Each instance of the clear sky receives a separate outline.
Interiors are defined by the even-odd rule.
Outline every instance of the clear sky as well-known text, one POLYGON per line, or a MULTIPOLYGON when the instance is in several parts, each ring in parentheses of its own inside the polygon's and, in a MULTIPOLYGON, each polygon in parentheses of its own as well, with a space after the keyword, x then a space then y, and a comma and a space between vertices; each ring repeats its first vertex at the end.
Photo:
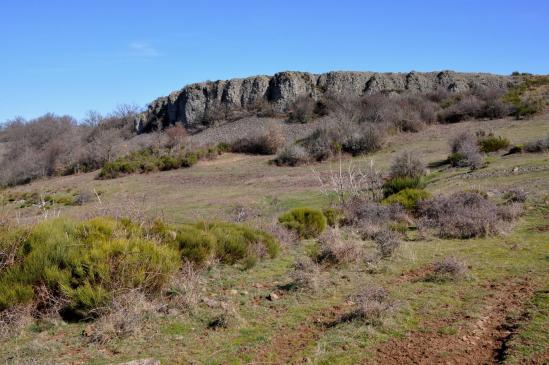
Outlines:
POLYGON ((17 116, 32 118, 48 112, 84 117, 88 109, 107 113, 122 103, 134 103, 141 106, 188 83, 294 70, 317 72, 336 70, 379 71, 426 71, 450 69, 461 71, 481 71, 508 74, 515 70, 534 73, 549 73, 549 1, 545 0, 433 0, 369 1, 349 0, 317 1, 219 0, 170 1, 166 0, 0 0, 0 121, 17 116))

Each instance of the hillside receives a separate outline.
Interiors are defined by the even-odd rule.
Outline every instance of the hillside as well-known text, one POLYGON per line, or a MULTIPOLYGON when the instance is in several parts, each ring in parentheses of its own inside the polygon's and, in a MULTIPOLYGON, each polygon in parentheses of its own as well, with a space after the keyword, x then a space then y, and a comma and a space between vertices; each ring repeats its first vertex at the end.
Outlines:
MULTIPOLYGON (((197 221, 232 221, 267 230, 281 241, 281 250, 277 257, 262 259, 249 268, 214 260, 208 265, 182 269, 165 297, 130 297, 130 307, 119 302, 105 319, 75 322, 63 321, 57 314, 24 319, 16 331, 0 338, 0 361, 7 363, 35 363, 108 364, 153 357, 163 364, 190 363, 277 363, 351 364, 438 363, 473 364, 544 364, 549 360, 548 306, 549 194, 549 155, 545 152, 506 153, 514 146, 529 144, 549 134, 549 114, 539 114, 529 119, 470 120, 452 124, 432 124, 415 133, 390 132, 380 150, 363 156, 333 156, 324 162, 311 162, 294 167, 272 165, 273 156, 227 153, 210 160, 201 160, 191 168, 123 176, 113 180, 97 180, 97 172, 47 178, 3 190, 2 218, 21 225, 51 222, 52 216, 79 221, 98 216, 128 217, 144 227, 157 219, 174 226, 197 221), (433 198, 467 190, 483 201, 505 208, 508 191, 520 190, 527 195, 522 212, 486 234, 468 238, 442 237, 434 227, 424 226, 422 212, 408 211, 403 221, 388 223, 400 242, 389 255, 376 259, 378 237, 364 235, 377 221, 367 214, 356 223, 341 223, 340 228, 329 228, 318 238, 298 239, 281 226, 277 217, 295 207, 325 208, 336 206, 334 194, 327 193, 320 183, 348 173, 353 166, 365 172, 372 165, 387 180, 396 157, 407 151, 420 158, 428 167, 423 179, 426 190, 433 198), (480 131, 510 140, 508 147, 482 155, 486 164, 479 168, 453 167, 445 162, 450 152, 449 141, 464 132, 480 131), (31 197, 53 196, 50 204, 33 203, 31 197), (330 248, 333 259, 325 259, 317 250, 330 248), (451 268, 449 276, 437 276, 443 264, 451 268), (314 264, 298 264, 309 257, 319 260, 314 264), (76 197, 87 197, 77 204, 72 203, 76 197), (184 306, 173 298, 185 298, 184 306)), ((192 142, 213 141, 260 123, 278 123, 292 139, 302 138, 328 120, 290 125, 279 119, 260 120, 252 118, 213 127, 190 137, 192 142)), ((366 211, 387 205, 363 201, 366 211)))

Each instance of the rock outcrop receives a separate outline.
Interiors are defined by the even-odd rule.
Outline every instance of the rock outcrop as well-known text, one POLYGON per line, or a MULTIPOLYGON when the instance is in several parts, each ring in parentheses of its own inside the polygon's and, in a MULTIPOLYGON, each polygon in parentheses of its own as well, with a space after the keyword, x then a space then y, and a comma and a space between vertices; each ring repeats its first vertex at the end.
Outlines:
POLYGON ((442 89, 452 92, 460 92, 475 88, 491 87, 502 88, 508 87, 513 82, 511 77, 484 73, 460 73, 449 71, 421 73, 417 72, 401 73, 347 72, 331 72, 323 74, 316 74, 301 72, 281 72, 271 76, 256 76, 247 78, 192 84, 152 102, 146 111, 138 115, 135 122, 136 132, 143 132, 165 127, 180 121, 191 132, 206 128, 210 120, 221 119, 226 111, 248 110, 256 108, 260 105, 269 105, 275 112, 282 113, 286 112, 290 104, 300 96, 307 95, 317 100, 325 94, 347 95, 353 97, 391 91, 429 92, 442 89))

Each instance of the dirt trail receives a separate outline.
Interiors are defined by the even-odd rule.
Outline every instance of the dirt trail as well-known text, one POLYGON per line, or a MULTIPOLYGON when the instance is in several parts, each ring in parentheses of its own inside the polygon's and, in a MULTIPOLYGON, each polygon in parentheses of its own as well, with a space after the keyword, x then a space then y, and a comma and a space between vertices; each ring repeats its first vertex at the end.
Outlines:
MULTIPOLYGON (((365 359, 363 364, 498 364, 505 360, 508 350, 507 346, 518 328, 518 322, 528 319, 520 316, 511 318, 511 314, 522 313, 526 302, 534 291, 530 280, 515 278, 501 283, 487 285, 485 289, 488 293, 480 317, 473 319, 462 313, 430 323, 421 331, 413 331, 404 339, 393 339, 380 345, 374 353, 373 358, 365 359), (461 324, 456 335, 444 334, 441 330, 446 327, 461 324)), ((331 307, 310 317, 294 329, 281 329, 268 345, 261 349, 249 364, 298 364, 309 363, 309 359, 303 357, 302 351, 315 342, 351 308, 348 304, 331 307)), ((399 281, 413 280, 431 270, 425 267, 404 275, 399 281)))
POLYGON ((532 295, 533 289, 529 279, 511 279, 502 283, 489 285, 486 289, 489 293, 479 319, 472 319, 463 314, 431 323, 423 331, 413 331, 404 339, 393 339, 383 344, 377 349, 373 359, 366 359, 363 364, 495 364, 502 363, 508 354, 508 343, 517 330, 519 321, 526 319, 519 316, 511 319, 510 315, 523 312, 526 300, 532 295), (444 334, 441 329, 463 322, 455 335, 444 334))

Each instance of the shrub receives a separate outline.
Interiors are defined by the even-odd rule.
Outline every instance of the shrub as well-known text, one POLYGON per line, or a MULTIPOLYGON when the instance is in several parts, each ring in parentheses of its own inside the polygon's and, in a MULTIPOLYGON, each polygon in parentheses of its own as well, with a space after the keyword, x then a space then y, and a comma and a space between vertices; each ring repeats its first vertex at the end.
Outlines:
POLYGON ((162 171, 166 171, 174 169, 181 167, 181 162, 176 158, 172 156, 161 156, 159 160, 158 168, 162 171))
POLYGON ((364 245, 362 241, 354 238, 349 232, 344 232, 336 228, 334 229, 329 229, 319 236, 318 241, 318 251, 316 254, 315 261, 325 263, 337 265, 345 264, 356 263, 363 259, 365 254, 364 245))
POLYGON ((459 279, 463 277, 467 271, 467 265, 463 262, 456 258, 452 256, 444 258, 442 261, 436 261, 433 266, 433 271, 432 275, 428 279, 436 281, 440 281, 455 280, 459 279))
POLYGON ((254 229, 245 225, 220 222, 206 223, 208 222, 200 222, 195 225, 195 227, 212 235, 215 239, 215 256, 222 262, 228 264, 242 263, 247 267, 252 266, 257 260, 266 257, 275 258, 279 251, 279 243, 269 234, 259 230, 254 229))
POLYGON ((503 199, 508 203, 515 203, 513 202, 523 203, 526 201, 527 197, 527 192, 520 188, 514 188, 507 190, 503 195, 503 199))
POLYGON ((491 136, 480 139, 478 142, 480 147, 480 151, 486 153, 494 152, 506 148, 510 145, 510 141, 507 138, 491 136))
POLYGON ((292 230, 297 232, 301 238, 312 238, 317 236, 325 230, 327 222, 326 218, 320 210, 309 208, 295 208, 285 213, 279 217, 279 222, 288 229, 292 230))
POLYGON ((549 152, 549 135, 543 139, 540 139, 534 142, 527 143, 524 148, 525 151, 530 153, 549 152))
POLYGON ((413 179, 420 178, 425 175, 425 166, 421 160, 412 153, 408 151, 406 151, 396 157, 393 162, 390 169, 390 176, 393 178, 399 177, 402 178, 409 178, 413 179))
POLYGON ((406 217, 400 205, 382 205, 366 201, 355 201, 352 205, 347 206, 344 212, 345 220, 346 224, 358 226, 365 225, 381 226, 392 221, 399 221, 406 217))
POLYGON ((181 253, 182 258, 197 264, 203 264, 212 258, 215 252, 217 241, 215 236, 208 232, 199 229, 193 226, 187 225, 178 229, 175 240, 181 253))
POLYGON ((400 238, 398 233, 390 230, 381 230, 375 235, 374 240, 378 248, 380 254, 382 258, 386 258, 391 257, 394 252, 401 244, 400 238))
POLYGON ((359 319, 370 325, 381 325, 384 317, 395 307, 395 303, 389 299, 388 293, 386 289, 380 286, 372 285, 364 289, 352 298, 352 300, 355 304, 356 308, 348 317, 348 319, 359 319))
POLYGON ((362 127, 361 131, 353 134, 343 142, 342 146, 342 150, 355 156, 370 153, 377 151, 381 148, 382 144, 382 137, 378 131, 372 126, 366 126, 362 127))
POLYGON ((480 99, 473 95, 458 95, 459 100, 457 102, 446 108, 439 113, 439 121, 447 123, 455 123, 460 122, 467 119, 474 118, 480 116, 483 108, 484 104, 480 99))
POLYGON ((310 96, 304 95, 297 98, 291 105, 289 109, 289 115, 288 122, 293 123, 307 123, 313 119, 316 105, 316 103, 310 96))
POLYGON ((293 266, 293 270, 289 273, 292 280, 292 284, 295 288, 317 290, 319 285, 320 277, 321 274, 319 266, 309 258, 305 257, 306 258, 301 258, 296 261, 293 266))
POLYGON ((323 128, 318 128, 313 133, 303 140, 301 141, 301 145, 305 148, 309 156, 313 159, 317 161, 323 161, 330 158, 333 154, 334 145, 329 135, 328 130, 323 128))
POLYGON ((466 131, 456 136, 450 141, 451 153, 448 159, 452 166, 461 167, 468 167, 477 168, 481 167, 483 163, 483 159, 480 153, 476 137, 466 131))
POLYGON ((276 154, 279 149, 284 145, 285 139, 279 126, 270 126, 266 133, 240 139, 232 144, 231 149, 234 152, 253 154, 268 155, 276 154))
POLYGON ((285 147, 279 152, 277 156, 274 160, 274 163, 279 166, 296 166, 304 164, 308 162, 310 157, 307 152, 302 146, 290 144, 285 147))
POLYGON ((395 194, 391 195, 383 200, 383 204, 399 204, 405 209, 411 211, 415 211, 418 207, 421 202, 429 198, 430 194, 426 191, 422 189, 413 189, 407 188, 402 190, 395 194))
POLYGON ((425 186, 420 177, 394 177, 384 183, 383 188, 384 196, 388 197, 401 191, 405 189, 421 189, 425 186))
POLYGON ((481 194, 473 191, 465 191, 452 194, 448 197, 440 196, 422 203, 420 207, 420 212, 423 218, 423 223, 438 230, 438 235, 444 238, 459 238, 463 239, 489 235, 497 232, 500 221, 498 214, 498 207, 481 194))
POLYGON ((344 216, 342 211, 338 209, 332 208, 328 208, 323 210, 323 213, 326 218, 328 226, 333 227, 339 226, 342 221, 344 220, 344 216))
POLYGON ((111 296, 114 290, 137 288, 145 293, 158 293, 169 276, 178 266, 177 252, 170 248, 142 238, 138 228, 129 223, 107 219, 96 219, 80 224, 63 220, 56 220, 45 222, 33 228, 24 245, 25 249, 24 256, 19 263, 0 273, 0 287, 7 290, 0 290, 0 310, 37 299, 36 307, 43 308, 53 304, 41 301, 43 297, 37 296, 36 288, 43 286, 49 297, 60 298, 53 303, 62 303, 61 311, 66 315, 79 318, 93 316, 96 309, 104 304, 111 296))

